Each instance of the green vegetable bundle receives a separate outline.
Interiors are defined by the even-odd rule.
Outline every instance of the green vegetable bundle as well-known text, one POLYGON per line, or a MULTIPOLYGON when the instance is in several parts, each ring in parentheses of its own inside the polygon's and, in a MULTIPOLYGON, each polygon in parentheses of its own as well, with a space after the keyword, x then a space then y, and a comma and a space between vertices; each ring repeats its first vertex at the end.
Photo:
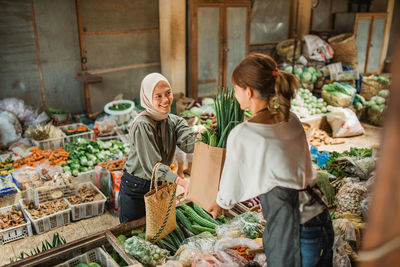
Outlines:
POLYGON ((111 106, 110 105, 110 110, 117 111, 122 111, 130 108, 131 106, 131 104, 129 103, 121 103, 119 104, 115 104, 111 106))
POLYGON ((166 250, 161 248, 156 245, 154 245, 150 242, 143 239, 137 236, 132 237, 127 239, 124 244, 125 250, 128 253, 138 259, 141 263, 150 265, 155 266, 162 264, 163 259, 167 257, 170 253, 166 250))
POLYGON ((73 173, 72 175, 76 176, 80 173, 88 171, 93 169, 98 163, 107 161, 113 156, 120 158, 127 154, 129 151, 129 145, 117 140, 112 140, 104 142, 102 141, 94 141, 86 139, 79 139, 75 142, 66 144, 64 148, 70 153, 67 164, 63 165, 64 171, 73 173))
POLYGON ((240 109, 240 106, 234 95, 234 90, 222 89, 218 91, 215 102, 217 126, 215 127, 212 125, 203 132, 200 141, 207 144, 211 146, 223 148, 227 147, 226 146, 227 138, 231 130, 239 123, 243 122, 244 118, 244 111, 240 109))
POLYGON ((246 236, 248 238, 254 239, 262 237, 265 227, 266 223, 265 221, 259 213, 255 212, 246 212, 233 218, 232 223, 239 222, 239 220, 242 224, 242 231, 246 236))
POLYGON ((342 98, 349 97, 353 97, 356 93, 356 89, 352 86, 348 84, 344 83, 338 83, 336 82, 332 84, 326 84, 322 87, 322 91, 338 97, 344 97, 342 98))

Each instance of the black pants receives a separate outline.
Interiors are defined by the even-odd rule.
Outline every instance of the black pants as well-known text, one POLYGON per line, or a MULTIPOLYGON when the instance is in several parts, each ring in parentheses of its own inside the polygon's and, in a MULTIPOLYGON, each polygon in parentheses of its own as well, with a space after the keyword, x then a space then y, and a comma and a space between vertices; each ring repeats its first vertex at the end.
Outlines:
MULTIPOLYGON (((145 216, 145 208, 144 195, 150 191, 150 181, 134 176, 130 174, 125 171, 121 179, 120 191, 119 196, 118 202, 119 208, 119 217, 120 223, 124 223, 141 218, 145 216)), ((161 184, 161 182, 158 183, 161 184)))

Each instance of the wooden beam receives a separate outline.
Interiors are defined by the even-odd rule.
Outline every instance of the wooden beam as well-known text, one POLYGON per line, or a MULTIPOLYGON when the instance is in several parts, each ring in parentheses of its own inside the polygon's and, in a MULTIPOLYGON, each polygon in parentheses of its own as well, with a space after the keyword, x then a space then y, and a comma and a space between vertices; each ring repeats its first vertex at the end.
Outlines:
POLYGON ((47 110, 47 106, 45 92, 45 88, 44 84, 43 73, 41 64, 39 46, 38 35, 35 18, 34 8, 33 4, 33 0, 30 0, 31 9, 32 21, 33 30, 34 34, 35 46, 36 52, 36 56, 39 74, 40 83, 41 91, 42 103, 45 110, 47 110))
POLYGON ((151 62, 153 63, 136 64, 130 65, 104 69, 90 70, 85 71, 83 72, 89 74, 93 75, 97 74, 108 73, 112 72, 125 70, 138 68, 142 68, 154 66, 159 66, 160 64, 160 62, 151 62))
POLYGON ((151 28, 149 29, 145 29, 129 30, 125 30, 107 31, 92 31, 82 32, 86 35, 104 35, 123 34, 133 34, 149 32, 157 32, 160 30, 157 28, 151 28))
POLYGON ((393 14, 394 10, 395 0, 388 0, 387 7, 387 15, 383 43, 383 47, 381 51, 380 62, 380 68, 379 72, 382 72, 384 67, 384 62, 386 58, 387 54, 390 37, 392 21, 393 19, 393 14))
POLYGON ((76 80, 87 83, 87 84, 91 84, 100 83, 104 80, 103 79, 101 76, 96 76, 88 73, 82 72, 81 73, 77 73, 75 77, 76 80))

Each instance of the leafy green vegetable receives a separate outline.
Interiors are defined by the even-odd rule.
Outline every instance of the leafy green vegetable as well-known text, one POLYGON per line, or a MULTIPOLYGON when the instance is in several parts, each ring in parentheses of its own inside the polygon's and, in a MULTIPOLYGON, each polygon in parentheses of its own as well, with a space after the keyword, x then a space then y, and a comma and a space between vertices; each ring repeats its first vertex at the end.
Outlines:
POLYGON ((120 111, 128 109, 132 106, 131 105, 130 103, 121 103, 119 104, 113 104, 112 107, 111 105, 109 109, 115 111, 120 111))

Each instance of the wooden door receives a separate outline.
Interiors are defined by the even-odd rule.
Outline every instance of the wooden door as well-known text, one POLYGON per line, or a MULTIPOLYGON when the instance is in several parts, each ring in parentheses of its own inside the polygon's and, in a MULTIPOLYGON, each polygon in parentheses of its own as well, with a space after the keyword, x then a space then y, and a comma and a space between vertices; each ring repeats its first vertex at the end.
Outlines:
POLYGON ((382 57, 384 57, 383 52, 383 42, 386 24, 387 15, 384 13, 357 13, 355 17, 354 31, 356 38, 356 44, 358 52, 358 70, 363 73, 378 73, 381 68, 382 57))
POLYGON ((249 35, 250 1, 246 0, 217 1, 201 0, 190 0, 189 5, 189 85, 191 96, 195 98, 209 96, 215 94, 218 87, 231 87, 231 75, 234 68, 248 53, 249 35))

